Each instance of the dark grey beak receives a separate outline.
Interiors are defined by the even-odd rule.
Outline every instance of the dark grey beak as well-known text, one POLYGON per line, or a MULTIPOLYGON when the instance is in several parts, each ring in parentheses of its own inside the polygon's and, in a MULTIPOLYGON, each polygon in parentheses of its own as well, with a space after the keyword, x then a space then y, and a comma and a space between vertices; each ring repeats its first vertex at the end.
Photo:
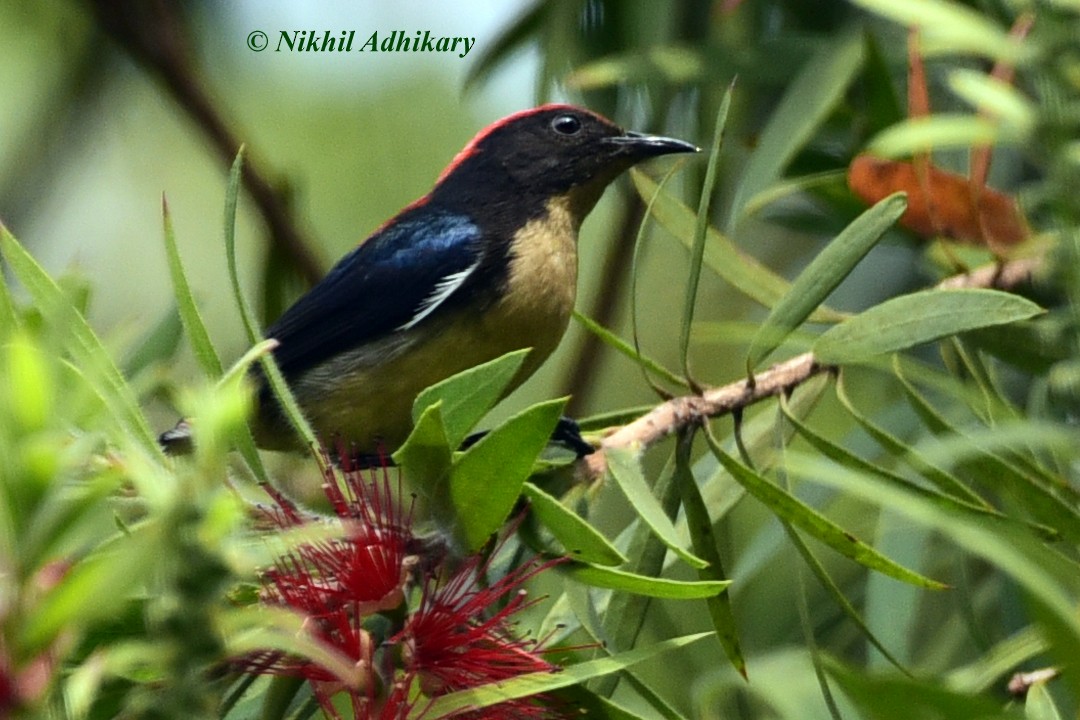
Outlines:
POLYGON ((627 131, 623 135, 606 138, 604 142, 618 146, 637 160, 674 153, 695 153, 701 150, 691 143, 672 138, 627 131))

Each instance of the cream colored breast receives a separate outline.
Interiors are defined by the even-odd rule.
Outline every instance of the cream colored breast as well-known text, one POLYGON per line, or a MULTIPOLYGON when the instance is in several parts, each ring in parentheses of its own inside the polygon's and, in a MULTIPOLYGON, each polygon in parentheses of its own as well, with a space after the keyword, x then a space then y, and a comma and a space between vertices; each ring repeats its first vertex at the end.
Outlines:
POLYGON ((577 243, 578 223, 571 211, 569 198, 561 197, 549 201, 546 215, 528 222, 516 235, 512 248, 505 294, 487 314, 483 323, 493 331, 507 336, 504 341, 512 348, 533 347, 535 351, 522 369, 526 377, 555 349, 566 330, 575 302, 577 278, 577 243))

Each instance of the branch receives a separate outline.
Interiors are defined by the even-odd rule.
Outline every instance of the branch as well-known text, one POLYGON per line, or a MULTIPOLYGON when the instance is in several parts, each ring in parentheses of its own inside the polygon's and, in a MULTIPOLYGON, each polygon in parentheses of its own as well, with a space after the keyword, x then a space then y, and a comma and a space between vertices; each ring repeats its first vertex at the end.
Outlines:
MULTIPOLYGON (((192 68, 190 47, 184 22, 171 0, 85 0, 93 11, 102 30, 120 44, 134 59, 160 78, 166 89, 209 140, 225 167, 230 167, 241 145, 220 114, 192 68)), ((292 218, 283 192, 268 180, 250 153, 243 167, 243 183, 266 223, 272 246, 310 287, 324 275, 322 265, 292 218)))
MULTIPOLYGON (((753 376, 752 380, 744 379, 719 387, 706 389, 699 395, 681 396, 662 403, 632 422, 617 428, 604 437, 597 452, 583 458, 589 480, 599 479, 606 471, 606 450, 613 448, 630 448, 641 452, 683 428, 698 424, 708 418, 715 418, 744 409, 762 400, 784 393, 789 393, 805 381, 824 372, 837 371, 835 366, 818 363, 811 352, 807 352, 775 365, 753 376)), ((942 289, 973 288, 988 288, 1009 289, 1029 281, 1041 265, 1042 258, 1025 258, 1004 263, 990 265, 942 280, 936 287, 942 289)))

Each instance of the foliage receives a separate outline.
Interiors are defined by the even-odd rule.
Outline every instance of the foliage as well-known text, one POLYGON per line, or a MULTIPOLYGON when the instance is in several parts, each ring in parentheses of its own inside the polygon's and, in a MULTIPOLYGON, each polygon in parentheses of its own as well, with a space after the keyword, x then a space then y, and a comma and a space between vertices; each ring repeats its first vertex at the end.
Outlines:
MULTIPOLYGON (((522 699, 540 694, 595 717, 1066 717, 1080 707, 1080 680, 1070 664, 1080 651, 1080 498, 1075 417, 1080 406, 1080 203, 1074 190, 1080 177, 1080 53, 1077 3, 960 3, 943 0, 861 0, 823 5, 778 0, 664 3, 536 2, 474 66, 472 83, 481 82, 518 47, 536 42, 544 59, 543 93, 561 83, 600 110, 645 112, 644 126, 712 142, 707 165, 687 167, 662 183, 639 171, 631 179, 647 211, 639 238, 676 241, 654 251, 689 257, 686 293, 633 298, 637 310, 675 318, 654 357, 644 357, 642 342, 582 319, 611 349, 635 362, 660 401, 731 380, 704 359, 721 353, 751 375, 769 358, 811 351, 831 372, 801 378, 781 397, 730 409, 734 422, 689 415, 629 448, 604 443, 604 429, 639 416, 640 409, 612 407, 581 424, 604 452, 583 462, 546 445, 566 400, 541 401, 488 428, 487 418, 524 357, 515 352, 428 389, 414 403, 414 433, 392 458, 416 495, 423 526, 471 569, 464 604, 474 617, 515 618, 548 648, 560 649, 496 684, 433 682, 357 688, 355 662, 375 662, 375 649, 353 658, 320 631, 316 606, 267 600, 268 567, 340 543, 353 517, 266 527, 265 502, 308 514, 265 486, 276 479, 246 430, 246 369, 260 361, 274 377, 269 343, 258 344, 231 369, 223 367, 190 289, 167 209, 165 245, 183 331, 206 378, 176 391, 179 409, 193 421, 196 442, 190 459, 164 457, 144 412, 153 377, 173 360, 175 326, 154 327, 121 361, 87 322, 87 297, 76 279, 52 279, 10 233, 0 228, 0 253, 14 283, 0 283, 0 716, 75 718, 152 717, 307 717, 352 701, 411 717, 485 716, 501 707, 541 713, 522 699), (896 193, 865 209, 844 184, 845 167, 865 148, 889 157, 939 149, 933 163, 955 163, 957 149, 999 148, 994 183, 1021 202, 1033 235, 1007 257, 903 233, 893 227, 910 203, 896 193), (927 118, 904 118, 904 29, 919 27, 937 111, 927 118), (982 261, 1032 264, 1035 278, 1001 287, 940 287, 940 278, 982 261), (504 592, 527 575, 548 597, 524 608, 504 592), (1024 694, 1008 694, 1010 673, 1055 666, 1024 694), (523 496, 530 508, 516 533, 491 555, 491 541, 520 510, 523 496), (800 249, 747 247, 784 229, 800 249), (987 71, 999 59, 1016 66, 1015 84, 1001 83, 987 71), (568 558, 534 579, 528 557, 568 558), (1007 30, 1026 11, 1036 19, 1022 42, 1007 30), (716 303, 710 284, 723 285, 746 305, 716 303), (852 304, 843 289, 860 281, 871 290, 852 304), (780 257, 798 256, 796 273, 780 257)), ((405 637, 439 584, 403 579, 394 603, 342 617, 368 639, 405 637)), ((237 277, 234 237, 242 160, 237 158, 226 193, 225 247, 238 310, 253 342, 260 334, 237 277)), ((292 420, 312 443, 312 462, 331 489, 349 479, 325 461, 297 409, 292 420)), ((331 565, 304 566, 302 586, 321 600, 334 576, 331 565)), ((414 662, 384 650, 382 666, 414 662)), ((501 649, 533 652, 513 638, 501 649)))

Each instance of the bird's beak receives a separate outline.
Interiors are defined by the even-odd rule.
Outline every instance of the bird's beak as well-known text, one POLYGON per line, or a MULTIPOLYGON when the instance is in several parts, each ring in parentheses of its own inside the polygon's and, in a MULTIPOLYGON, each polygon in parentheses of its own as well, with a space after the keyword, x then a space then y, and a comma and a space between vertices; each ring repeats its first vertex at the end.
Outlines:
POLYGON ((680 153, 695 153, 701 151, 695 145, 673 138, 639 133, 627 130, 623 135, 606 138, 604 142, 614 145, 637 160, 643 160, 647 158, 669 154, 680 153))

